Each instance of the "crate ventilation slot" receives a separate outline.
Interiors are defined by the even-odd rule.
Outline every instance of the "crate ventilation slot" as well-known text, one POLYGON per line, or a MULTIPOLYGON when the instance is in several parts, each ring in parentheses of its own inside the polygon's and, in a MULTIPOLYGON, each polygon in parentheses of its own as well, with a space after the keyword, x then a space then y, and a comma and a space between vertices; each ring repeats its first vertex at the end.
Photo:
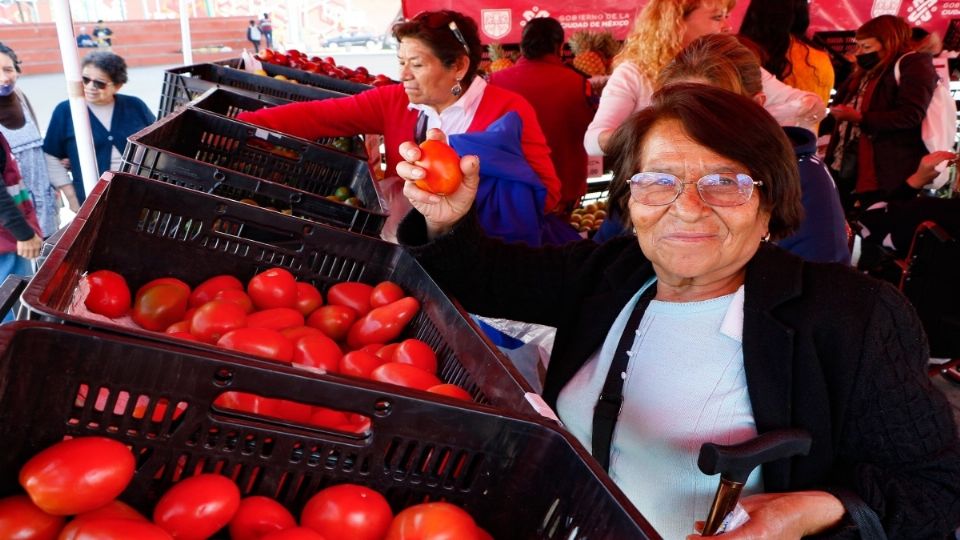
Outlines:
POLYGON ((171 213, 144 207, 140 210, 140 215, 136 230, 141 232, 160 237, 183 241, 193 241, 202 232, 203 224, 202 220, 181 216, 171 213))
POLYGON ((132 393, 125 390, 117 390, 107 387, 80 383, 77 388, 68 424, 85 430, 119 434, 125 437, 155 439, 171 435, 182 424, 189 405, 184 400, 171 407, 171 400, 162 397, 158 398, 143 394, 132 393))
POLYGON ((405 441, 394 437, 386 451, 384 457, 384 468, 386 473, 391 475, 394 480, 411 484, 425 484, 432 487, 439 486, 445 489, 469 492, 477 478, 481 466, 484 462, 484 455, 480 453, 475 454, 445 446, 423 445, 416 441, 405 441))

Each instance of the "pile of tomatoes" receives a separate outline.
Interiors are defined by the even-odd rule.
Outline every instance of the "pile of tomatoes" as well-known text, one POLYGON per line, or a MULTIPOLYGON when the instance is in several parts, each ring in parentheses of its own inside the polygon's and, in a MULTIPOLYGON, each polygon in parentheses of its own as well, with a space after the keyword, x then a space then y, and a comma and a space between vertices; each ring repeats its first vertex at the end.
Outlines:
POLYGON ((375 86, 381 86, 395 83, 390 78, 382 74, 372 76, 364 66, 358 66, 355 70, 345 66, 339 66, 332 57, 309 56, 295 49, 289 49, 284 53, 269 49, 265 49, 255 57, 262 62, 299 69, 304 71, 323 75, 353 82, 375 86))
MULTIPOLYGON (((245 285, 233 275, 216 275, 193 287, 178 278, 164 277, 148 282, 132 294, 123 276, 110 270, 97 270, 86 275, 80 290, 86 290, 84 304, 89 311, 114 319, 130 316, 134 323, 147 330, 163 332, 171 337, 210 345, 324 373, 337 373, 406 387, 471 401, 470 394, 458 386, 444 383, 438 376, 438 359, 429 344, 415 338, 397 340, 421 307, 419 301, 393 282, 387 280, 375 285, 351 281, 334 284, 326 293, 326 304, 321 292, 311 284, 298 281, 287 269, 277 267, 258 273, 245 285)), ((343 413, 331 415, 329 409, 294 406, 287 402, 229 391, 215 404, 236 410, 274 416, 307 424, 361 430, 369 423, 365 418, 344 418, 343 413)))
POLYGON ((203 540, 226 528, 233 540, 317 540, 341 538, 356 540, 484 540, 493 538, 477 525, 467 512, 455 505, 443 502, 422 503, 404 509, 395 516, 386 499, 378 491, 356 484, 338 484, 319 491, 308 500, 301 513, 299 525, 290 511, 277 501, 263 496, 242 497, 238 486, 227 477, 216 474, 201 474, 182 479, 161 496, 154 508, 151 520, 116 498, 127 488, 135 473, 135 456, 123 443, 104 437, 83 437, 61 441, 33 456, 20 470, 19 481, 27 494, 0 498, 0 538, 27 540, 171 540, 203 540))

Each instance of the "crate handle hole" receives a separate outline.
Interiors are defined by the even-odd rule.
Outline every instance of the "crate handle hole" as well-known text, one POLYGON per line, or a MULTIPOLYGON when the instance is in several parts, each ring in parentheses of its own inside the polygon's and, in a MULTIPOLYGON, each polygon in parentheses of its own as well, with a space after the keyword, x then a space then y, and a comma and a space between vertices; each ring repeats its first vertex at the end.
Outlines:
POLYGON ((376 416, 381 417, 385 417, 389 415, 392 411, 393 404, 391 400, 387 399, 379 399, 374 405, 374 412, 376 416))
POLYGON ((218 182, 223 182, 226 178, 226 174, 221 171, 218 169, 213 172, 212 176, 214 180, 218 182))
POLYGON ((228 391, 221 393, 212 404, 216 412, 230 416, 237 416, 258 421, 271 426, 286 426, 333 434, 353 440, 364 439, 370 435, 372 424, 369 416, 285 399, 266 397, 249 392, 228 391))
POLYGON ((219 369, 215 372, 213 381, 216 386, 222 387, 227 386, 231 384, 234 376, 233 370, 224 367, 219 369))

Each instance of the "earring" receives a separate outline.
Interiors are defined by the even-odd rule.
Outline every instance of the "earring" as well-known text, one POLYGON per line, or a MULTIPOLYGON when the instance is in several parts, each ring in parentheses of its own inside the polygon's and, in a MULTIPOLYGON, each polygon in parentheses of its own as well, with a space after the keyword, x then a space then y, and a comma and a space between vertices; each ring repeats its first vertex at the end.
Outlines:
POLYGON ((771 235, 768 231, 762 238, 762 242, 769 242, 771 235))
POLYGON ((456 84, 451 88, 451 94, 456 97, 458 97, 462 94, 463 90, 463 89, 460 83, 460 80, 457 80, 456 84))

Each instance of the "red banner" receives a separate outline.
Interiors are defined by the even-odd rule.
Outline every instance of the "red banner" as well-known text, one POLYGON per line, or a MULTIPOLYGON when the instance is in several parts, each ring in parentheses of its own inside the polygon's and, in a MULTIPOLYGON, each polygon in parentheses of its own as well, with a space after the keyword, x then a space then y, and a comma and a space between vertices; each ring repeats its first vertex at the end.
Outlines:
MULTIPOLYGON (((576 0, 572 2, 553 0, 442 0, 403 0, 403 13, 407 18, 426 10, 452 9, 464 13, 477 20, 483 42, 519 43, 523 25, 534 17, 549 16, 560 21, 568 35, 579 30, 599 31, 610 30, 617 39, 624 39, 631 29, 633 16, 646 4, 645 0, 630 2, 610 0, 576 0)), ((943 37, 951 18, 960 18, 960 0, 810 0, 811 32, 826 30, 853 30, 869 19, 884 14, 895 14, 904 18, 913 26, 920 26, 928 30, 937 32, 943 37)), ((741 0, 731 15, 731 27, 738 28, 749 0, 741 0)))

